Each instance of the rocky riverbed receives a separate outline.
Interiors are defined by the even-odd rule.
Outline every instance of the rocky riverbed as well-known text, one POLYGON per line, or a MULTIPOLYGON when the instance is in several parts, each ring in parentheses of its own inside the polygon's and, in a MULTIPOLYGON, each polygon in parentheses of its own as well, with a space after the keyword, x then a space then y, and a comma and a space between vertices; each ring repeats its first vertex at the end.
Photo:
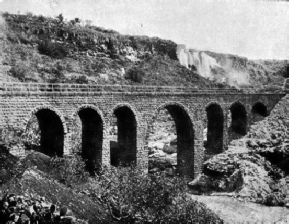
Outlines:
POLYGON ((154 172, 164 171, 170 176, 176 175, 177 157, 177 139, 175 123, 174 122, 166 109, 162 109, 159 113, 153 125, 152 130, 150 130, 148 146, 149 154, 149 172, 153 173, 154 172))

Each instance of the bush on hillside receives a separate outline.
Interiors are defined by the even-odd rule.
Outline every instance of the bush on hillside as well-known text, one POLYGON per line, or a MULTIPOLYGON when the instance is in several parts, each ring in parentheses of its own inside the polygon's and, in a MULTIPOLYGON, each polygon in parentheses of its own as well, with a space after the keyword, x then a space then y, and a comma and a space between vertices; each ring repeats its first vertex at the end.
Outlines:
POLYGON ((27 44, 32 44, 33 41, 35 41, 35 38, 29 37, 28 36, 26 33, 20 33, 18 36, 19 40, 22 44, 29 45, 27 44))
POLYGON ((53 179, 55 179, 64 184, 68 186, 72 186, 80 183, 86 181, 89 175, 89 174, 86 170, 86 165, 80 155, 74 154, 76 155, 70 156, 58 157, 56 156, 51 158, 49 167, 50 166, 51 168, 49 173, 53 176, 53 179))
POLYGON ((145 74, 145 73, 141 68, 135 67, 133 67, 129 69, 126 74, 125 78, 137 83, 141 83, 143 82, 143 78, 145 74))
POLYGON ((46 19, 43 15, 40 15, 39 14, 38 19, 40 22, 44 22, 46 19))
POLYGON ((139 168, 130 167, 128 168, 112 168, 103 170, 102 174, 98 178, 99 188, 97 188, 95 193, 101 202, 107 205, 109 211, 114 220, 124 223, 222 223, 222 220, 213 213, 204 205, 192 200, 186 193, 186 184, 185 180, 177 177, 171 178, 165 177, 165 175, 160 173, 149 175, 145 173, 139 168))
POLYGON ((268 206, 283 206, 285 205, 286 197, 286 193, 281 193, 278 191, 279 192, 274 192, 267 195, 264 201, 260 201, 260 203, 262 203, 268 206))
POLYGON ((66 79, 62 71, 56 68, 51 68, 50 80, 49 78, 48 82, 51 83, 62 83, 66 81, 66 79))
POLYGON ((16 33, 12 32, 7 32, 6 34, 7 40, 14 44, 18 43, 19 42, 18 35, 16 33))
POLYGON ((20 128, 16 128, 8 124, 10 123, 6 122, 5 127, 3 127, 0 131, 0 144, 7 149, 11 149, 15 146, 18 145, 23 145, 22 142, 22 136, 23 132, 20 128))
POLYGON ((23 82, 26 81, 27 81, 27 79, 31 74, 31 68, 27 63, 21 62, 17 62, 10 70, 10 74, 14 77, 18 79, 23 82))
POLYGON ((12 151, 17 154, 17 153, 21 154, 21 152, 25 147, 25 143, 30 144, 29 141, 33 140, 25 138, 23 129, 14 127, 10 125, 8 121, 5 121, 4 127, 0 131, 0 184, 3 184, 17 176, 23 173, 23 171, 27 168, 27 164, 22 162, 15 156, 11 154, 11 150, 12 151))
POLYGON ((285 70, 283 76, 285 78, 289 78, 289 66, 288 64, 285 68, 285 70))
POLYGON ((88 80, 86 76, 82 75, 83 76, 72 76, 70 80, 68 81, 71 83, 86 84, 88 84, 88 80))
POLYGON ((157 52, 162 55, 167 55, 172 59, 178 61, 177 53, 177 44, 173 42, 172 41, 159 39, 157 38, 154 44, 154 47, 157 52))
POLYGON ((54 43, 50 41, 46 40, 47 41, 43 41, 39 42, 38 46, 38 50, 40 54, 43 54, 51 57, 52 58, 57 59, 61 59, 65 58, 68 54, 69 53, 66 47, 62 44, 58 43, 54 43))
POLYGON ((83 62, 83 66, 86 67, 88 67, 90 64, 90 68, 92 69, 92 72, 93 74, 97 72, 102 72, 102 70, 106 68, 107 65, 104 62, 96 60, 93 60, 93 62, 91 64, 83 62))
POLYGON ((10 124, 9 120, 4 120, 4 125, 2 129, 0 129, 0 145, 4 146, 9 151, 13 149, 26 150, 30 150, 32 149, 37 151, 39 150, 40 142, 40 130, 38 124, 37 117, 34 115, 28 122, 25 130, 19 127, 15 127, 10 124))

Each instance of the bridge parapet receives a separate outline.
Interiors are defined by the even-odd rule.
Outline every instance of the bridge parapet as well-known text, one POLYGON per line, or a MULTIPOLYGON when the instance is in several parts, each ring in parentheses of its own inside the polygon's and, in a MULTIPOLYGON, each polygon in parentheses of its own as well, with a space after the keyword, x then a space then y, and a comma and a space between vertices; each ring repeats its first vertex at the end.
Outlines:
POLYGON ((134 85, 102 85, 80 84, 75 84, 53 83, 26 83, 2 82, 0 85, 0 92, 16 93, 18 92, 31 93, 29 92, 42 93, 73 93, 99 93, 103 92, 128 93, 169 93, 176 94, 180 93, 189 94, 238 94, 251 93, 253 90, 239 90, 235 88, 220 88, 200 89, 197 87, 190 87, 168 86, 156 86, 134 85))

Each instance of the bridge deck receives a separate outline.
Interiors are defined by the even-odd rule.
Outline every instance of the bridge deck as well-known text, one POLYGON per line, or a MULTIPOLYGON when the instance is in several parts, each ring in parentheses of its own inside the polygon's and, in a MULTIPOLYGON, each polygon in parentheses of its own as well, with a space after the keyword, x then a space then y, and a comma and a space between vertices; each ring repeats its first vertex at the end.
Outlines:
MULTIPOLYGON (((200 89, 197 87, 190 87, 168 86, 156 86, 134 85, 102 85, 80 84, 49 83, 26 83, 2 82, 0 85, 0 93, 6 93, 21 92, 34 93, 32 92, 41 93, 68 93, 75 92, 79 93, 83 92, 88 93, 101 93, 105 92, 114 93, 158 93, 181 94, 275 94, 272 92, 256 92, 256 89, 249 88, 245 89, 229 88, 214 88, 200 89)), ((285 91, 274 92, 278 94, 287 92, 285 91)))

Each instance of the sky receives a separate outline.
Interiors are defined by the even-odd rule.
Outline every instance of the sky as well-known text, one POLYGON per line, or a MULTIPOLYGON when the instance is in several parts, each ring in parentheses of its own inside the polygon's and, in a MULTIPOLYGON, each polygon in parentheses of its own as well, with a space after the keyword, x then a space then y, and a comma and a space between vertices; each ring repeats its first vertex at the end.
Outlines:
POLYGON ((123 34, 155 36, 165 39, 171 40, 179 44, 184 44, 189 48, 200 50, 209 50, 214 52, 234 54, 247 57, 251 59, 289 59, 289 2, 283 1, 239 0, 0 0, 0 11, 4 12, 7 11, 13 13, 24 13, 31 12, 37 15, 52 16, 56 16, 62 13, 64 18, 71 19, 78 17, 83 20, 91 20, 94 25, 115 30, 123 34))

